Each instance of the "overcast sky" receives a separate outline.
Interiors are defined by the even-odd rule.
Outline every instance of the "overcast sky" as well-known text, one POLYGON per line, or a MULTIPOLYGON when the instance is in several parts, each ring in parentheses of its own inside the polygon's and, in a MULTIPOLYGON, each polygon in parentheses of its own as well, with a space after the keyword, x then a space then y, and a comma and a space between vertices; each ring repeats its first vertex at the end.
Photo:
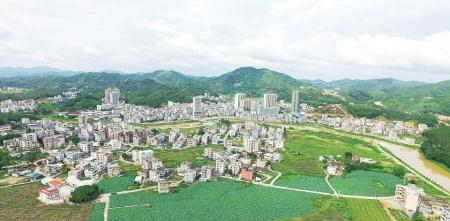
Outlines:
POLYGON ((297 78, 332 80, 344 78, 357 78, 361 79, 391 77, 406 80, 437 81, 450 79, 450 1, 416 1, 406 0, 348 1, 342 0, 320 1, 315 0, 309 1, 247 1, 172 1, 60 0, 0 0, 0 67, 17 67, 48 66, 68 70, 94 71, 105 70, 119 70, 127 72, 143 72, 161 69, 170 69, 193 75, 218 75, 242 66, 263 67, 286 73, 297 78))

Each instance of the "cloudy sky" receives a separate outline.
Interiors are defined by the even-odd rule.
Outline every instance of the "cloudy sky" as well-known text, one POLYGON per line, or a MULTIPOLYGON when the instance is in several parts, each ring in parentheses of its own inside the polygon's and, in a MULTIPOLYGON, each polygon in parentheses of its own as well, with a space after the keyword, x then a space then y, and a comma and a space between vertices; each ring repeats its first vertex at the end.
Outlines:
POLYGON ((360 79, 390 77, 407 80, 437 81, 450 79, 450 1, 379 0, 375 1, 345 0, 313 1, 246 1, 174 1, 92 0, 88 1, 72 0, 0 0, 0 67, 18 67, 47 66, 68 70, 94 71, 105 70, 119 70, 127 72, 142 72, 160 69, 170 69, 193 75, 218 75, 242 66, 263 67, 286 73, 298 78, 331 80, 345 78, 356 78, 360 79))

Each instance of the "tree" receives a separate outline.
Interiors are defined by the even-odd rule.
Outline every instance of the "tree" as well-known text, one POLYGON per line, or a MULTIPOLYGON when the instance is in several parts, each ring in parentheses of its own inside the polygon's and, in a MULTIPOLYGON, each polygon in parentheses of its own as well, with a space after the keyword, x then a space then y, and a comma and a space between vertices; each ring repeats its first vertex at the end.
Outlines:
POLYGON ((75 145, 77 145, 79 143, 80 139, 78 136, 74 135, 70 136, 66 139, 69 141, 70 141, 75 145))
POLYGON ((88 202, 96 198, 100 193, 100 191, 98 185, 94 184, 95 185, 87 185, 81 186, 75 189, 74 192, 72 192, 70 199, 71 202, 77 203, 81 203, 88 202))
POLYGON ((47 154, 42 152, 39 150, 33 150, 33 151, 26 153, 22 156, 22 160, 23 160, 30 163, 34 162, 40 159, 43 159, 47 154))
POLYGON ((10 165, 12 161, 12 158, 7 151, 0 150, 0 169, 1 169, 6 166, 10 165))
POLYGON ((404 177, 404 176, 406 172, 404 168, 402 167, 397 167, 393 169, 393 174, 396 176, 400 177, 404 177))
POLYGON ((344 154, 346 159, 351 159, 353 155, 352 154, 351 152, 345 152, 345 154, 344 154))

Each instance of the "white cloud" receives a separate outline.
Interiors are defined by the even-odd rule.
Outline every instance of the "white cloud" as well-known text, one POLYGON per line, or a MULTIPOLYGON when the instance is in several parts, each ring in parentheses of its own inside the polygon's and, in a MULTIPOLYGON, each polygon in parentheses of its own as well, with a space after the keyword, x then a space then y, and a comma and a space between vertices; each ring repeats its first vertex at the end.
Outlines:
POLYGON ((354 0, 342 1, 194 1, 189 3, 182 1, 168 2, 148 1, 99 0, 86 2, 73 0, 63 1, 50 0, 28 1, 0 0, 0 66, 47 66, 75 70, 94 70, 113 69, 127 71, 151 71, 157 69, 171 69, 198 75, 217 75, 241 66, 265 67, 288 73, 298 78, 323 79, 391 77, 412 80, 434 81, 450 79, 450 34, 448 17, 450 6, 446 1, 423 2, 399 1, 386 1, 363 2, 354 0))

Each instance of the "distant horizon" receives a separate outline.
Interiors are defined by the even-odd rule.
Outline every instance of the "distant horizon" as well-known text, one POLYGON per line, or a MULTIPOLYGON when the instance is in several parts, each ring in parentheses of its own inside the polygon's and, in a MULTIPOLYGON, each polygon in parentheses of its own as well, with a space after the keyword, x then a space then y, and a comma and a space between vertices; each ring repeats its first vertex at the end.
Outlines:
MULTIPOLYGON (((160 71, 171 71, 179 73, 189 77, 218 77, 222 75, 227 73, 232 72, 241 68, 246 68, 265 69, 287 75, 297 80, 316 81, 322 81, 327 83, 335 81, 344 80, 363 80, 371 80, 392 79, 406 82, 433 83, 431 84, 447 81, 449 81, 450 79, 446 79, 437 81, 425 81, 415 80, 401 79, 389 76, 376 78, 356 78, 346 77, 337 79, 329 80, 318 78, 299 78, 292 74, 268 68, 263 67, 245 66, 235 68, 231 70, 216 74, 202 75, 193 74, 171 69, 158 69, 145 71, 131 72, 127 72, 119 70, 90 70, 86 71, 78 70, 64 69, 60 69, 56 67, 42 66, 22 67, 18 66, 12 67, 0 66, 0 77, 14 77, 11 73, 4 76, 5 74, 4 70, 8 68, 10 72, 14 72, 14 69, 25 69, 30 72, 28 72, 18 76, 17 77, 22 77, 45 74, 55 72, 55 73, 72 72, 73 74, 92 73, 119 74, 143 74, 155 72, 160 71), (45 69, 42 71, 38 71, 38 69, 45 69)), ((69 76, 71 75, 65 74, 64 76, 69 76)))

